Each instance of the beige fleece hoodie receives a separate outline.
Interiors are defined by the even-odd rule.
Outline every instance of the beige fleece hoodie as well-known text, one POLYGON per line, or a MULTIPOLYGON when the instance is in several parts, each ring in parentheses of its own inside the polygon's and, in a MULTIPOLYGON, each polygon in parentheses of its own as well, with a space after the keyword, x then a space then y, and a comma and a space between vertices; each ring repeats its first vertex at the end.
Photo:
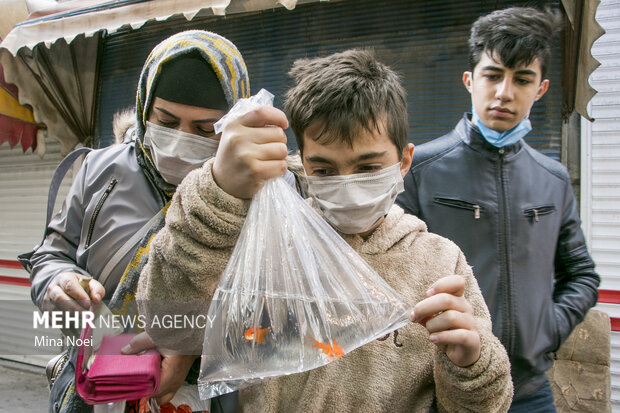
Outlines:
MULTIPOLYGON (((425 292, 438 278, 458 273, 466 278, 466 297, 474 308, 482 343, 480 359, 469 368, 461 368, 453 364, 446 355, 428 340, 428 332, 419 324, 410 323, 383 341, 372 342, 323 367, 311 371, 273 379, 240 391, 240 410, 248 412, 406 412, 427 412, 436 395, 438 410, 450 412, 506 412, 512 400, 512 386, 508 357, 502 345, 492 334, 490 316, 472 272, 459 248, 449 240, 427 232, 426 225, 417 218, 406 214, 395 205, 379 228, 367 239, 345 235, 344 239, 412 306, 426 297, 425 292)), ((166 225, 152 241, 149 260, 141 275, 137 296, 139 300, 207 299, 212 297, 239 234, 249 203, 226 194, 212 180, 210 161, 202 168, 191 173, 178 188, 166 217, 166 225)), ((175 338, 150 331, 156 342, 171 347, 175 338)))

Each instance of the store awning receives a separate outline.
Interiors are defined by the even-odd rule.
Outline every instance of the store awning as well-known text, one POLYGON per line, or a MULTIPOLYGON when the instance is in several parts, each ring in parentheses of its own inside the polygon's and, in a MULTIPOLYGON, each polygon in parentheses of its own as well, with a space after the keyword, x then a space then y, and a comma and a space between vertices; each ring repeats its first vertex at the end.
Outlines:
POLYGON ((91 36, 96 32, 104 30, 108 33, 113 33, 124 27, 138 28, 152 20, 165 20, 173 16, 182 15, 189 21, 198 15, 223 15, 274 8, 280 4, 289 9, 294 8, 297 3, 306 3, 310 1, 284 0, 246 0, 242 1, 220 0, 79 0, 62 1, 32 14, 30 19, 15 25, 13 29, 3 40, 0 47, 7 50, 14 55, 23 47, 32 48, 41 43, 49 45, 62 38, 69 44, 77 35, 91 36))
POLYGON ((562 0, 562 5, 571 26, 565 30, 564 39, 565 50, 564 61, 564 75, 563 84, 564 90, 563 115, 565 119, 574 111, 591 121, 595 120, 590 117, 587 111, 588 103, 596 93, 595 89, 590 86, 589 79, 591 74, 600 64, 591 54, 592 44, 606 32, 595 19, 596 12, 601 0, 562 0))
MULTIPOLYGON (((294 8, 296 4, 314 2, 319 0, 109 0, 71 0, 59 2, 52 0, 41 0, 32 3, 49 5, 34 12, 30 10, 29 19, 15 25, 0 44, 0 64, 4 66, 7 81, 16 85, 20 88, 19 102, 32 107, 36 122, 46 125, 47 137, 60 141, 62 153, 68 153, 78 144, 91 145, 95 127, 95 105, 100 45, 103 32, 108 34, 127 29, 137 29, 149 21, 161 21, 181 15, 190 20, 197 16, 237 14, 278 7, 294 8)), ((39 146, 38 152, 41 156, 45 150, 43 140, 39 146)), ((0 5, 10 2, 14 3, 20 0, 0 0, 0 5)))
POLYGON ((0 66, 0 145, 8 142, 11 148, 15 147, 19 143, 25 153, 29 147, 34 151, 37 145, 37 132, 40 128, 35 123, 32 111, 28 108, 19 104, 18 97, 18 89, 13 85, 7 83, 4 78, 4 72, 2 66, 0 66))
MULTIPOLYGON (((4 67, 7 81, 16 84, 20 90, 20 103, 31 105, 36 121, 46 125, 48 136, 60 140, 63 152, 68 152, 78 143, 89 144, 94 132, 94 105, 98 51, 102 34, 137 28, 152 20, 162 21, 181 15, 190 20, 197 16, 224 15, 253 12, 283 6, 290 10, 298 4, 325 0, 72 0, 57 2, 53 0, 38 0, 38 4, 52 4, 31 14, 29 19, 15 25, 0 43, 0 62, 4 67)), ((564 36, 563 116, 567 119, 574 110, 588 119, 587 104, 596 92, 589 84, 590 73, 600 64, 590 54, 592 43, 604 32, 594 17, 600 0, 560 0, 568 22, 564 36)), ((21 0, 0 0, 1 5, 21 0)), ((6 16, 0 16, 1 23, 6 16)))

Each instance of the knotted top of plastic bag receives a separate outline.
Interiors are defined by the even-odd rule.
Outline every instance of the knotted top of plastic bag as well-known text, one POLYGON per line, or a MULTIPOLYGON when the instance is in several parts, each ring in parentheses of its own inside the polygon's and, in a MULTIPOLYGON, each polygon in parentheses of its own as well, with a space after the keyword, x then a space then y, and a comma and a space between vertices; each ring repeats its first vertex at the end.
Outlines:
POLYGON ((214 125, 214 130, 216 134, 219 134, 228 123, 249 112, 252 110, 257 109, 263 106, 272 106, 274 95, 269 92, 265 89, 261 89, 257 94, 250 97, 241 99, 219 120, 214 125))
MULTIPOLYGON (((270 179, 253 199, 244 225, 209 309, 208 319, 214 321, 206 326, 200 377, 198 381, 201 398, 210 398, 256 383, 262 379, 307 371, 334 361, 353 350, 406 324, 410 308, 392 288, 339 236, 334 229, 281 178, 270 179)), ((251 110, 272 102, 273 95, 263 89, 255 96, 240 101, 218 123, 225 123, 251 110)), ((216 133, 224 126, 216 124, 216 133)))

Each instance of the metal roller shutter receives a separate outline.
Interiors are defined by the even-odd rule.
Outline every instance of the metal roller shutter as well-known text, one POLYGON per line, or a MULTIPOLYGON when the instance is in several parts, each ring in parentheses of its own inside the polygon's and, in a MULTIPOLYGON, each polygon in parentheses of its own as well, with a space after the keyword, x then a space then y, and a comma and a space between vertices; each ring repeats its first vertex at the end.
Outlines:
POLYGON ((582 193, 582 216, 591 252, 602 280, 599 293, 599 302, 597 308, 608 313, 612 319, 611 348, 611 363, 612 407, 613 411, 620 411, 620 0, 603 0, 597 10, 597 20, 606 32, 592 47, 592 54, 602 65, 591 75, 591 84, 599 92, 591 101, 591 115, 596 119, 593 124, 583 120, 582 135, 582 173, 583 187, 589 188, 589 193, 582 193))
MULTIPOLYGON (((493 2, 444 0, 438 1, 378 0, 347 0, 304 4, 291 11, 278 8, 250 14, 221 17, 198 18, 189 22, 183 19, 149 23, 139 30, 113 34, 104 39, 99 93, 100 107, 98 122, 99 147, 110 145, 112 138, 112 116, 118 109, 135 106, 135 90, 142 65, 151 49, 160 41, 176 32, 189 29, 205 29, 224 35, 238 46, 249 69, 252 91, 266 88, 276 95, 275 105, 281 108, 283 95, 290 81, 286 73, 295 59, 329 53, 350 48, 374 47, 378 58, 401 73, 408 95, 409 108, 410 142, 421 143, 447 133, 471 105, 469 96, 461 82, 462 72, 467 69, 467 40, 471 23, 480 15, 496 9, 519 4, 531 5, 536 2, 497 1, 493 2)), ((561 137, 561 95, 562 51, 557 45, 550 74, 552 87, 542 100, 534 106, 531 117, 534 130, 527 139, 536 149, 559 160, 561 137)), ((296 148, 293 136, 289 135, 289 147, 296 148)))
MULTIPOLYGON (((30 151, 25 154, 17 147, 11 150, 8 144, 0 145, 0 221, 0 312, 3 316, 0 321, 0 357, 37 365, 44 365, 50 357, 49 355, 19 355, 19 343, 34 340, 31 329, 26 328, 24 321, 32 323, 32 312, 37 309, 30 301, 29 275, 16 260, 17 255, 30 249, 41 241, 44 229, 48 188, 54 171, 61 160, 60 145, 55 141, 47 141, 45 158, 41 159, 30 151)), ((69 190, 71 179, 68 175, 58 193, 57 209, 61 204, 69 190)))

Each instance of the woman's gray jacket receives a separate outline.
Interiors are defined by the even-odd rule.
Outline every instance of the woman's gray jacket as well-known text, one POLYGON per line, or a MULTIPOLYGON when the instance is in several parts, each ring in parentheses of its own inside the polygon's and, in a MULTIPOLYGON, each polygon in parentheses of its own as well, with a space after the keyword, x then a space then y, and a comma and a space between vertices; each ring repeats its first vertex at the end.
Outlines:
MULTIPOLYGON (((31 258, 32 268, 30 281, 32 285, 31 296, 36 305, 40 308, 48 285, 54 277, 63 272, 70 271, 81 273, 98 279, 104 266, 121 246, 159 211, 163 208, 165 201, 164 195, 150 182, 137 161, 135 151, 135 140, 90 152, 86 157, 73 183, 61 210, 52 220, 46 231, 46 236, 44 241, 31 258)), ((112 271, 105 284, 107 300, 111 297, 128 263, 135 253, 135 246, 119 262, 112 271)))

